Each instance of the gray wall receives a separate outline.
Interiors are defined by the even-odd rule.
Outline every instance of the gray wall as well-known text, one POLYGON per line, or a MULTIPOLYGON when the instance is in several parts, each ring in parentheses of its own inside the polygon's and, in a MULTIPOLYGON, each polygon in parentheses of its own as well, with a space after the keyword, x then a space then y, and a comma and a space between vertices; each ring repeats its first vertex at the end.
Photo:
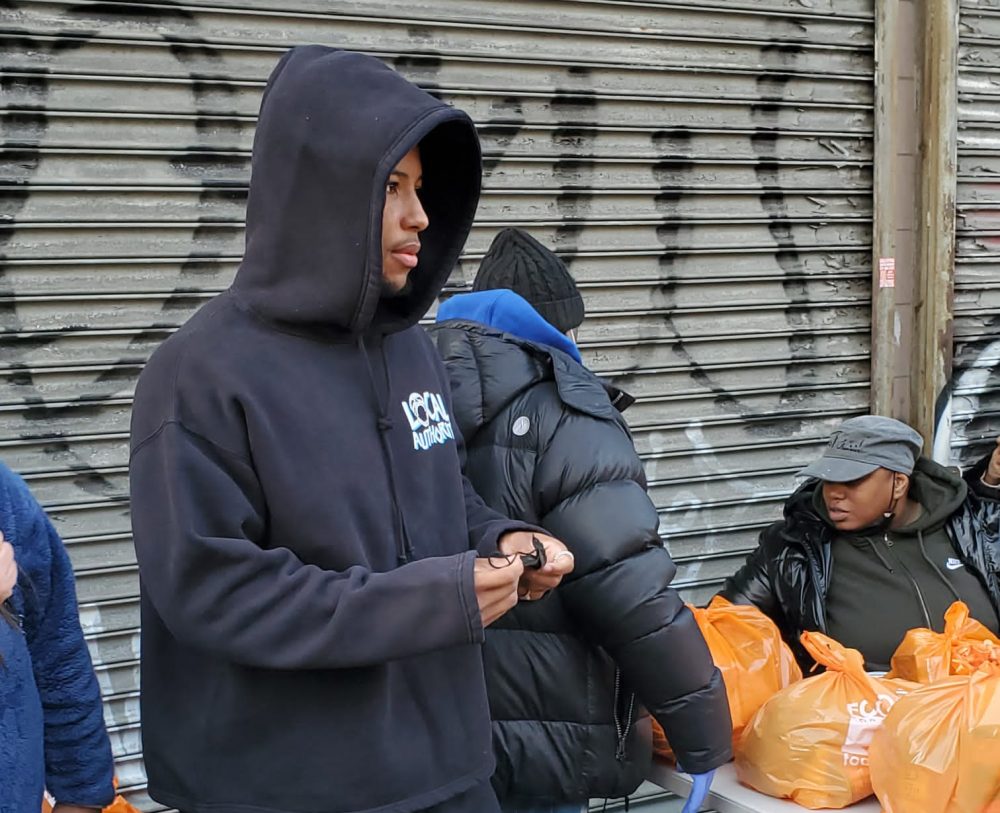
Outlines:
POLYGON ((449 290, 466 287, 495 231, 520 224, 561 253, 584 288, 589 315, 579 335, 587 363, 639 397, 629 416, 686 597, 706 601, 754 545, 759 528, 777 517, 795 471, 815 455, 836 422, 868 409, 870 314, 873 0, 754 0, 702 2, 387 0, 226 0, 154 3, 9 0, 0 4, 3 43, 0 226, 0 456, 26 476, 66 541, 77 572, 83 622, 104 689, 120 779, 133 801, 146 805, 139 733, 137 577, 128 521, 127 434, 133 384, 151 350, 206 300, 228 285, 239 261, 250 146, 263 80, 284 49, 297 42, 320 42, 374 53, 477 119, 486 153, 485 189, 475 228, 449 290))

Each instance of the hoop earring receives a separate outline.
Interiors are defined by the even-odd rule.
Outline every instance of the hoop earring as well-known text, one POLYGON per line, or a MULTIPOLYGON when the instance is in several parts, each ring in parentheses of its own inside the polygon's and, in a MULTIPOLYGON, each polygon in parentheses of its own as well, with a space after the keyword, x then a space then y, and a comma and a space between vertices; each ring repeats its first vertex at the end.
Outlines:
POLYGON ((884 519, 889 520, 894 516, 894 508, 897 501, 895 495, 895 491, 897 480, 896 474, 894 472, 892 480, 892 484, 889 507, 887 511, 883 512, 884 519))

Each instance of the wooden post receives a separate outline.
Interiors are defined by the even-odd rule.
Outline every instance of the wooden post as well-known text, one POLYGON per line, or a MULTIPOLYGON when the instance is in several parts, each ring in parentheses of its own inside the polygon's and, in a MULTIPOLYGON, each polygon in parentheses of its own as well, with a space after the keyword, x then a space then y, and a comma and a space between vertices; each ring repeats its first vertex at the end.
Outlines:
POLYGON ((912 357, 911 422, 927 441, 927 449, 948 447, 950 422, 946 415, 939 428, 936 424, 935 408, 940 395, 945 397, 941 405, 947 410, 950 397, 945 391, 951 372, 953 352, 953 308, 955 264, 957 141, 957 107, 959 0, 929 0, 920 4, 923 10, 923 54, 920 113, 921 131, 920 237, 918 246, 914 336, 912 357), (936 428, 944 435, 935 439, 936 428))

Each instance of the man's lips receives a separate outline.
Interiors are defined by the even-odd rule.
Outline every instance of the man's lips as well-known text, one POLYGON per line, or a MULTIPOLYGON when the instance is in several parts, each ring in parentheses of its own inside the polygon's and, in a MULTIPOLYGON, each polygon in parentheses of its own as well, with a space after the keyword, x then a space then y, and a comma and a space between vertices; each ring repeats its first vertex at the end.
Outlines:
POLYGON ((418 261, 418 253, 420 249, 420 244, 407 244, 402 246, 397 247, 391 251, 392 256, 401 264, 410 269, 416 268, 418 261))
POLYGON ((846 520, 850 516, 848 512, 842 509, 834 508, 828 508, 828 514, 831 520, 836 521, 846 520))

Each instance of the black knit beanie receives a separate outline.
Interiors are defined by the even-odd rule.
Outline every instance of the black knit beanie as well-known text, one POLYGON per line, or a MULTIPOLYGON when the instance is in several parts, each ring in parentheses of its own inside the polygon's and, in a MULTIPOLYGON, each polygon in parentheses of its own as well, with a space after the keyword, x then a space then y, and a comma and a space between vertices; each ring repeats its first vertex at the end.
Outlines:
POLYGON ((473 285, 473 290, 510 289, 522 296, 547 321, 563 333, 576 328, 582 323, 585 313, 583 299, 570 273, 560 258, 524 231, 508 227, 497 234, 481 263, 473 285))

